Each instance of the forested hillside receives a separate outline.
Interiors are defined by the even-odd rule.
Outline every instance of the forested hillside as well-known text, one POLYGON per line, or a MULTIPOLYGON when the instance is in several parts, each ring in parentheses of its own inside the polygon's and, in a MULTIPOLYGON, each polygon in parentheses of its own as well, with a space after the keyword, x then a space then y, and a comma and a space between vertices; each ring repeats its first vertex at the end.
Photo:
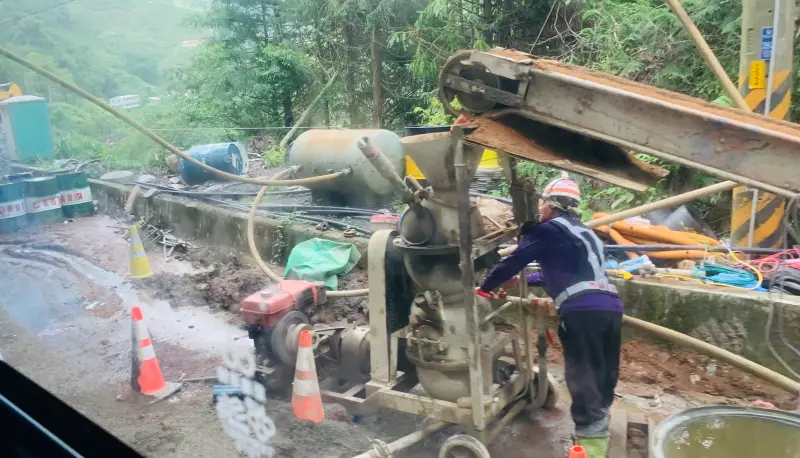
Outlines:
MULTIPOLYGON (((202 33, 184 23, 193 10, 188 5, 177 6, 170 0, 129 1, 125 0, 77 0, 38 14, 30 14, 63 2, 56 0, 3 0, 0 5, 0 42, 46 68, 67 77, 93 93, 105 97, 132 93, 146 96, 160 94, 168 84, 171 71, 175 64, 189 61, 190 50, 181 47, 181 41, 200 37, 202 33)), ((0 82, 17 82, 25 93, 49 97, 48 81, 6 61, 0 61, 0 82)), ((65 101, 69 96, 61 88, 53 89, 54 101, 65 101)))
MULTIPOLYGON (((55 4, 59 0, 4 0, 0 6, 0 41, 32 60, 71 79, 92 92, 105 97, 130 93, 165 96, 164 103, 135 110, 131 113, 181 147, 204 141, 219 141, 253 135, 281 136, 332 77, 332 87, 305 125, 388 128, 399 131, 404 125, 448 121, 434 97, 438 70, 445 59, 458 49, 503 46, 588 66, 708 100, 719 99, 723 92, 670 9, 660 0, 98 0, 77 0, 37 15, 14 19, 55 4), (198 48, 182 48, 182 40, 206 38, 198 48)), ((127 166, 163 160, 159 149, 129 132, 100 111, 66 95, 59 87, 54 94, 53 114, 61 155, 97 155, 127 166)), ((683 4, 734 81, 737 77, 741 29, 741 0, 683 0, 683 4)), ((0 80, 20 82, 26 92, 47 96, 49 84, 8 62, 0 60, 0 80)), ((665 185, 675 190, 696 185, 693 174, 674 173, 665 185)), ((625 205, 647 197, 628 193, 614 197, 625 205)), ((796 83, 791 118, 797 120, 800 97, 796 83)))

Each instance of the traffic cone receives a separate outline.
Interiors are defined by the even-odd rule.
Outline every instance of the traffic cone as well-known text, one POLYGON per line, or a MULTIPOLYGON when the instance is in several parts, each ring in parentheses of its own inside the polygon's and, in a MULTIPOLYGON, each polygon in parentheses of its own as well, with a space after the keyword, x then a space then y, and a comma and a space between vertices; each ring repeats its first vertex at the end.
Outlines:
POLYGON ((141 239, 138 232, 138 228, 135 224, 130 227, 130 245, 131 249, 130 270, 131 272, 130 277, 134 279, 146 278, 152 275, 152 271, 149 264, 141 239))
POLYGON ((568 458, 588 458, 588 456, 585 448, 579 445, 575 445, 570 448, 568 458))
POLYGON ((293 412, 298 419, 309 420, 315 423, 320 423, 324 418, 324 413, 315 366, 311 333, 307 330, 303 330, 300 335, 296 366, 295 377, 293 385, 292 404, 293 412))
POLYGON ((147 396, 152 396, 159 400, 163 399, 177 392, 182 387, 180 383, 165 382, 153 348, 152 341, 146 328, 141 310, 138 306, 134 306, 131 313, 133 333, 136 342, 135 347, 138 364, 133 366, 139 368, 133 372, 131 383, 134 387, 138 384, 140 393, 147 396))

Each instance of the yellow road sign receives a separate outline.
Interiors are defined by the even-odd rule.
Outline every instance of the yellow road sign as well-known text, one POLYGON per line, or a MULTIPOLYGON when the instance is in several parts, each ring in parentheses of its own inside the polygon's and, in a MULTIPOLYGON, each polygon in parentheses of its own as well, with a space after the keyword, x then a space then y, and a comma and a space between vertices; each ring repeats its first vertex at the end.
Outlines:
POLYGON ((755 60, 750 63, 750 72, 749 85, 750 89, 765 89, 765 61, 761 60, 755 60))

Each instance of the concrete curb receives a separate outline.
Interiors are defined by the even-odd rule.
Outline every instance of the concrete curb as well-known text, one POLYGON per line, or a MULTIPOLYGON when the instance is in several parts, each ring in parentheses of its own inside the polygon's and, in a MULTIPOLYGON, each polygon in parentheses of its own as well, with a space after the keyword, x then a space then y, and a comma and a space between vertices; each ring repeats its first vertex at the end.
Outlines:
MULTIPOLYGON (((176 236, 191 238, 205 242, 232 247, 244 253, 249 253, 246 232, 248 214, 187 198, 182 198, 167 194, 157 194, 149 199, 140 197, 136 199, 133 209, 135 215, 149 220, 157 226, 171 228, 176 236)), ((346 238, 338 231, 319 231, 305 224, 287 224, 278 220, 258 216, 255 221, 255 231, 256 243, 264 260, 270 262, 277 249, 283 263, 293 247, 301 242, 314 238, 320 238, 355 245, 362 255, 357 267, 366 268, 368 239, 361 237, 346 238)), ((93 198, 98 201, 99 207, 104 210, 122 211, 133 186, 89 179, 93 198)))
MULTIPOLYGON (((765 332, 770 306, 775 304, 782 317, 785 337, 795 348, 800 345, 800 298, 787 295, 759 293, 718 287, 704 287, 660 282, 656 280, 633 280, 628 282, 616 281, 627 314, 689 335, 733 352, 785 375, 789 375, 772 354, 767 345, 765 332)), ((796 370, 800 370, 800 366, 794 353, 781 342, 777 331, 778 325, 776 317, 772 327, 772 341, 778 353, 796 370)))
MULTIPOLYGON (((800 348, 800 298, 755 293, 717 288, 704 288, 645 280, 635 280, 617 283, 627 314, 679 331, 721 347, 785 374, 785 370, 775 359, 767 347, 764 333, 770 304, 779 304, 783 317, 786 336, 793 345, 800 348)), ((249 250, 246 238, 247 214, 188 199, 159 193, 148 200, 139 196, 134 206, 134 214, 151 219, 155 224, 173 229, 176 235, 231 247, 247 254, 249 250)), ((282 262, 295 244, 317 237, 355 245, 362 255, 358 267, 366 268, 368 238, 346 238, 336 231, 321 232, 302 224, 281 225, 281 221, 258 216, 255 223, 255 232, 261 255, 266 260, 273 259, 273 253, 283 243, 282 262)), ((90 180, 93 196, 103 209, 122 210, 133 186, 90 180)), ((773 336, 773 342, 786 361, 795 361, 793 355, 780 342, 777 336, 773 336)))

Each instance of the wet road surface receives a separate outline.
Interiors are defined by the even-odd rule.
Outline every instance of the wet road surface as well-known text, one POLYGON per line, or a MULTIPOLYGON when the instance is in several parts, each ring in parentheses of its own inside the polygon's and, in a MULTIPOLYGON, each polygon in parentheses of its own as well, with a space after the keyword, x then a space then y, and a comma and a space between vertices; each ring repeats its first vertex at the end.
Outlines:
MULTIPOLYGON (((169 303, 152 299, 153 292, 126 280, 128 248, 114 220, 101 215, 71 223, 68 227, 56 226, 28 237, 5 237, 0 243, 0 349, 6 361, 148 457, 238 457, 233 441, 223 432, 211 402, 210 384, 185 384, 183 390, 166 401, 152 405, 130 390, 130 306, 141 305, 161 367, 167 380, 212 375, 223 351, 231 345, 250 346, 249 339, 233 339, 243 335, 229 312, 213 312, 204 307, 172 307, 169 303)), ((316 427, 294 420, 288 402, 269 399, 267 409, 279 429, 272 443, 279 457, 349 457, 369 449, 371 438, 390 442, 431 422, 427 419, 386 410, 355 425, 340 406, 326 405, 327 420, 316 427)), ((557 410, 519 418, 498 437, 489 449, 495 457, 566 456, 571 428, 564 395, 557 410)), ((435 458, 442 441, 459 431, 453 428, 431 437, 399 456, 435 458)), ((156 250, 148 254, 154 271, 189 272, 192 267, 180 261, 164 259, 156 250)))

